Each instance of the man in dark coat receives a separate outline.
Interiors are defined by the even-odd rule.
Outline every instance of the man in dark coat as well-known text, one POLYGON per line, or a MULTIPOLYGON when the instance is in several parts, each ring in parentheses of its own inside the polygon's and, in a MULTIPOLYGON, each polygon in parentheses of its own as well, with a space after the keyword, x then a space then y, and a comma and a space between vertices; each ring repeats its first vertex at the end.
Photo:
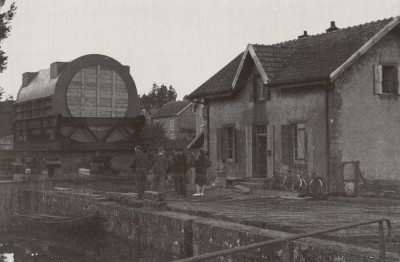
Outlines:
POLYGON ((148 158, 146 154, 142 152, 142 148, 140 146, 136 146, 138 147, 135 147, 135 155, 132 162, 131 167, 133 168, 134 172, 135 181, 137 189, 139 199, 143 199, 144 195, 144 191, 146 190, 147 186, 147 176, 149 169, 149 164, 148 158))
POLYGON ((172 171, 174 174, 174 181, 175 191, 178 197, 186 197, 186 186, 185 175, 187 171, 187 158, 185 154, 183 154, 181 148, 177 148, 175 149, 174 150, 174 154, 172 164, 172 171))
POLYGON ((165 193, 165 188, 166 172, 169 165, 169 161, 167 157, 164 154, 164 149, 165 148, 161 147, 158 150, 158 154, 155 154, 152 159, 151 165, 153 176, 154 176, 151 185, 151 190, 154 191, 158 191, 164 193, 165 193))

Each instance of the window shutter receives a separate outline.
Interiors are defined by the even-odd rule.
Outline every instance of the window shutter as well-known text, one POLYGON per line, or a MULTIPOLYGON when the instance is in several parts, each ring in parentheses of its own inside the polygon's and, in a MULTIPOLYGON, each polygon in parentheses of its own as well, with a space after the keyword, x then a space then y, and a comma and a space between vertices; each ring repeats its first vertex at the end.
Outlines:
POLYGON ((235 127, 233 127, 233 150, 234 150, 233 154, 233 158, 234 162, 236 162, 237 156, 236 143, 237 145, 236 138, 237 136, 236 135, 237 131, 235 127))
POLYGON ((382 94, 382 65, 374 65, 374 90, 375 94, 382 94))
POLYGON ((398 65, 397 70, 397 94, 399 94, 400 96, 400 68, 398 65))
POLYGON ((293 163, 294 157, 294 132, 297 132, 297 126, 295 123, 294 125, 290 125, 289 128, 290 129, 289 132, 288 146, 289 150, 288 151, 289 161, 287 162, 292 163, 293 163))
POLYGON ((281 128, 281 146, 282 150, 281 151, 282 163, 286 165, 289 165, 290 161, 290 149, 289 145, 290 139, 290 126, 288 125, 282 125, 281 128))
POLYGON ((216 132, 217 140, 216 138, 217 142, 216 140, 217 148, 217 160, 222 160, 222 152, 223 148, 222 147, 223 143, 222 138, 223 140, 222 135, 222 128, 217 128, 216 132))

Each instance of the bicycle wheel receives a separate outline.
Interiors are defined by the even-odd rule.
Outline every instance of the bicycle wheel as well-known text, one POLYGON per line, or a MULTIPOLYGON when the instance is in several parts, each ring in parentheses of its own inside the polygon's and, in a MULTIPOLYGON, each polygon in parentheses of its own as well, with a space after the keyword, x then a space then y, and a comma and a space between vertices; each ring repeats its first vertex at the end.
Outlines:
POLYGON ((296 179, 293 184, 292 187, 292 191, 295 192, 305 191, 307 187, 307 185, 305 181, 301 178, 300 179, 296 179))
POLYGON ((287 177, 286 176, 282 184, 284 189, 288 191, 292 191, 293 184, 291 179, 287 177))
POLYGON ((324 185, 321 179, 317 178, 315 178, 311 180, 310 185, 310 192, 314 194, 318 194, 323 192, 323 187, 324 185))

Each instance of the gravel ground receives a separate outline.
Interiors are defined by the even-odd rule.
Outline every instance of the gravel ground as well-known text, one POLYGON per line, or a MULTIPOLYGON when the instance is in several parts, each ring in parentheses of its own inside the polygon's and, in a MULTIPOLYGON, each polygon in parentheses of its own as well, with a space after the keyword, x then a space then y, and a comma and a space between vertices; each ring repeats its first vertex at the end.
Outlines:
MULTIPOLYGON (((272 190, 254 190, 249 194, 242 194, 233 188, 207 187, 204 196, 192 196, 195 191, 195 187, 188 187, 188 198, 176 198, 173 189, 173 184, 170 180, 167 185, 166 198, 169 206, 173 211, 186 213, 221 220, 240 223, 253 226, 293 233, 311 232, 324 229, 381 218, 387 218, 391 220, 393 238, 388 245, 388 251, 400 253, 400 238, 398 233, 400 229, 400 201, 383 201, 377 202, 359 201, 342 199, 338 201, 327 200, 313 201, 297 198, 297 194, 292 192, 272 190)), ((70 189, 74 191, 85 192, 93 192, 100 194, 107 192, 134 193, 135 189, 134 183, 128 179, 90 179, 79 177, 74 178, 69 180, 56 182, 56 186, 70 189)), ((320 237, 325 239, 334 240, 355 245, 378 248, 378 224, 374 224, 329 234, 320 237)))

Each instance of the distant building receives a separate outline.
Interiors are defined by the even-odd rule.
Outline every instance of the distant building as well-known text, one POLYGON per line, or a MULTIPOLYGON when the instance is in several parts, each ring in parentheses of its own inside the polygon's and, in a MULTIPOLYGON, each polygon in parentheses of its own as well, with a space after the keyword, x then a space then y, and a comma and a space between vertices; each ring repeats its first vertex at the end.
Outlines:
POLYGON ((12 135, 12 123, 14 119, 14 110, 13 105, 15 101, 9 100, 5 101, 0 101, 0 137, 2 137, 12 135))
POLYGON ((6 136, 0 137, 0 150, 12 150, 13 148, 13 135, 8 135, 10 136, 6 136))
POLYGON ((194 103, 187 101, 177 101, 173 102, 170 102, 161 107, 156 113, 152 115, 151 119, 152 123, 158 123, 164 126, 165 133, 169 140, 175 140, 179 138, 190 140, 194 138, 196 134, 196 115, 193 109, 194 103))
POLYGON ((400 34, 400 17, 396 17, 342 29, 337 28, 333 22, 326 33, 310 36, 306 32, 297 39, 271 45, 256 45, 250 44, 244 52, 240 54, 188 96, 189 100, 198 102, 206 113, 204 142, 203 146, 208 150, 212 162, 225 161, 227 165, 228 175, 246 177, 272 177, 273 173, 287 168, 302 171, 305 175, 315 172, 328 184, 328 191, 343 191, 346 179, 355 179, 355 174, 349 174, 345 167, 346 163, 357 161, 366 179, 395 180, 400 181, 400 137, 397 132, 400 128, 400 34))

